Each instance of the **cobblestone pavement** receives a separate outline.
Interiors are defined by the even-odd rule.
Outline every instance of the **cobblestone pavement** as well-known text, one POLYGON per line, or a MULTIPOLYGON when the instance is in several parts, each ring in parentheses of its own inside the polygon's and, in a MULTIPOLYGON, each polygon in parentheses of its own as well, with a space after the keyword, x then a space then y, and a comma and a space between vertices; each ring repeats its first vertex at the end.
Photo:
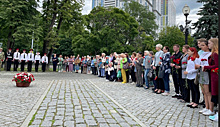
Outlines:
POLYGON ((14 72, 0 72, 0 87, 1 91, 0 102, 0 127, 15 127, 21 125, 36 103, 48 87, 52 80, 55 80, 51 86, 51 87, 34 116, 30 123, 32 127, 39 126, 90 126, 120 126, 124 127, 131 126, 140 126, 136 120, 123 109, 124 108, 143 123, 147 126, 157 126, 161 127, 165 126, 174 127, 190 127, 188 126, 197 127, 218 127, 217 123, 209 120, 207 115, 206 117, 197 112, 203 108, 195 109, 186 108, 185 104, 181 103, 176 99, 171 98, 174 89, 171 83, 171 95, 167 96, 164 96, 152 93, 150 89, 146 90, 142 88, 138 88, 131 84, 122 84, 118 82, 106 82, 104 78, 98 78, 97 76, 72 73, 65 73, 49 72, 43 73, 41 72, 37 73, 33 72, 36 81, 32 82, 30 87, 26 88, 19 88, 15 87, 15 83, 10 81, 16 73, 14 72), (122 108, 110 99, 112 98, 121 105, 124 106, 122 108), (108 94, 111 98, 110 98, 101 91, 103 91, 108 94))
POLYGON ((139 126, 137 122, 136 122, 126 113, 101 92, 96 88, 87 80, 82 79, 82 80, 77 79, 75 80, 61 80, 55 81, 49 91, 34 117, 30 127, 41 126, 74 126, 78 127, 89 126, 101 126, 105 127, 112 126, 116 127, 122 126, 126 127, 131 126, 139 126))
POLYGON ((42 82, 39 82, 38 78, 37 80, 31 83, 30 87, 24 88, 19 88, 15 86, 15 82, 12 82, 12 78, 13 76, 11 74, 11 78, 3 78, 2 74, 1 76, 0 74, 0 90, 1 88, 0 97, 0 127, 6 127, 8 126, 13 127, 20 126, 23 122, 26 117, 29 113, 34 105, 45 90, 49 84, 50 81, 46 80, 39 80, 42 82))
POLYGON ((115 100, 118 102, 140 120, 147 126, 155 126, 164 127, 168 126, 173 127, 173 126, 178 127, 182 127, 180 126, 187 127, 217 127, 219 123, 210 121, 208 117, 201 114, 199 114, 199 112, 202 108, 201 106, 197 109, 192 109, 185 106, 189 103, 181 103, 176 99, 171 97, 174 93, 174 88, 172 84, 171 85, 171 94, 168 96, 163 96, 159 94, 152 93, 152 89, 145 90, 143 87, 139 88, 129 83, 123 85, 122 83, 116 82, 107 82, 103 79, 92 79, 91 81, 95 84, 115 100))

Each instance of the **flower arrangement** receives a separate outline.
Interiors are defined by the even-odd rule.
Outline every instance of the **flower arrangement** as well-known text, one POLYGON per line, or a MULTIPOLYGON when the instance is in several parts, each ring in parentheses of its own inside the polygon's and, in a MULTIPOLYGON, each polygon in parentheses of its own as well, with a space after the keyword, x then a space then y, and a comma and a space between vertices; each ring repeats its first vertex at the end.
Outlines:
POLYGON ((162 57, 159 58, 162 60, 162 57))
POLYGON ((172 56, 169 58, 171 59, 171 63, 173 63, 173 59, 176 57, 172 56))
POLYGON ((177 64, 179 64, 181 59, 174 59, 173 62, 177 64))
POLYGON ((35 81, 35 79, 33 75, 34 74, 22 72, 17 74, 13 77, 12 81, 14 81, 20 83, 32 83, 30 82, 35 81))
POLYGON ((211 72, 217 73, 218 75, 219 69, 217 68, 213 69, 211 69, 211 72))
POLYGON ((196 59, 192 57, 190 59, 193 61, 196 59))
POLYGON ((207 59, 201 59, 201 61, 207 61, 207 59))

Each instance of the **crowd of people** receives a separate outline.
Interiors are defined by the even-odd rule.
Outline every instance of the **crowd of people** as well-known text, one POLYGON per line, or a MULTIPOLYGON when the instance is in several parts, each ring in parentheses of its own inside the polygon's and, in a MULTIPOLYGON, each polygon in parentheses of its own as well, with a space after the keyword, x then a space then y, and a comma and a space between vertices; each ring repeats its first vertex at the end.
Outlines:
MULTIPOLYGON (((218 121, 218 112, 214 113, 214 106, 218 104, 218 38, 213 38, 209 40, 202 38, 197 40, 198 46, 201 50, 197 51, 197 49, 188 45, 181 47, 176 43, 173 47, 174 54, 171 54, 168 46, 163 46, 160 44, 156 44, 156 53, 150 51, 138 52, 139 53, 133 52, 130 57, 127 52, 119 54, 115 52, 108 56, 104 53, 94 56, 86 56, 80 57, 80 55, 74 56, 64 56, 60 55, 57 57, 55 53, 52 57, 53 65, 53 71, 56 71, 58 66, 58 72, 62 72, 79 73, 79 69, 82 74, 91 74, 96 75, 99 77, 106 78, 106 81, 122 82, 122 84, 129 83, 136 84, 136 87, 143 87, 148 90, 151 86, 155 87, 151 90, 157 94, 161 94, 164 96, 170 95, 170 75, 172 75, 173 82, 175 89, 175 94, 171 98, 177 98, 182 103, 189 103, 186 107, 194 108, 198 108, 200 97, 200 93, 202 91, 205 108, 198 112, 204 115, 209 115, 210 120, 218 121), (182 53, 180 50, 182 47, 182 53)), ((32 63, 35 63, 35 71, 38 71, 38 67, 40 62, 42 63, 43 71, 45 71, 45 65, 49 63, 46 54, 41 58, 38 51, 35 56, 35 58, 32 50, 30 50, 30 53, 26 54, 24 49, 21 55, 18 48, 13 55, 10 48, 6 55, 7 66, 7 70, 10 70, 11 62, 14 61, 14 71, 17 71, 18 63, 21 62, 21 71, 24 71, 24 67, 25 63, 28 63, 28 71, 31 71, 32 63)), ((1 62, 5 60, 0 56, 1 62)), ((0 54, 2 53, 2 49, 0 49, 0 54)))

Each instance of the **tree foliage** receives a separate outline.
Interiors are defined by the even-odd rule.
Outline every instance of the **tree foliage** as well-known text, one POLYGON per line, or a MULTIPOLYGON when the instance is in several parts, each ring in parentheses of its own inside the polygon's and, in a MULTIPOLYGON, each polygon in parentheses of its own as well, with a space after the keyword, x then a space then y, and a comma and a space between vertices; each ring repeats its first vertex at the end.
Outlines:
POLYGON ((196 23, 193 23, 194 28, 196 31, 194 35, 193 35, 196 39, 201 38, 205 38, 209 39, 213 37, 218 37, 218 18, 219 20, 218 13, 218 4, 219 0, 197 0, 197 2, 202 3, 204 3, 203 6, 197 14, 201 16, 196 23))

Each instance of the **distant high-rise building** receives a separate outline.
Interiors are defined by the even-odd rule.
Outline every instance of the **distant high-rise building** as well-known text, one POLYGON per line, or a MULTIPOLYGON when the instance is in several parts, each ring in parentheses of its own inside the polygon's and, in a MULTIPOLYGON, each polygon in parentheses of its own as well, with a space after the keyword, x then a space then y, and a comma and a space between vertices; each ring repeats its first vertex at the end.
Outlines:
MULTIPOLYGON (((144 6, 150 11, 154 13, 156 17, 155 21, 158 26, 158 30, 155 32, 159 33, 161 29, 168 25, 170 26, 175 25, 176 21, 176 9, 173 0, 133 0, 134 1, 138 2, 144 6)), ((122 0, 92 0, 92 9, 97 6, 108 7, 113 6, 111 7, 123 8, 125 2, 122 0)), ((132 0, 127 0, 127 2, 132 1, 132 0)))

